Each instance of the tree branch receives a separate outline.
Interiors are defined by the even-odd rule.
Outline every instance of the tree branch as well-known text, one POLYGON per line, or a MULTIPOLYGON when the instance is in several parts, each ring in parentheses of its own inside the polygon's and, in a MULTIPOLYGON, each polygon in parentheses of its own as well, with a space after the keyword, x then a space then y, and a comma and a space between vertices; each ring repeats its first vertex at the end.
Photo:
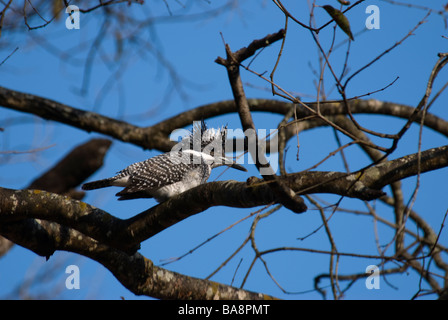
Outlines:
MULTIPOLYGON (((85 143, 76 147, 70 152, 53 167, 48 170, 38 178, 37 178, 26 188, 44 190, 62 195, 69 195, 71 198, 79 200, 83 198, 85 192, 75 191, 74 188, 78 186, 86 179, 103 165, 103 160, 105 155, 111 144, 111 141, 106 139, 93 139, 85 143)), ((6 254, 13 245, 10 241, 0 236, 0 257, 6 254)))
POLYGON ((129 142, 145 146, 144 141, 151 140, 147 138, 153 133, 151 129, 145 129, 129 124, 125 122, 106 117, 93 112, 90 112, 74 108, 52 100, 33 95, 19 92, 2 87, 0 87, 0 105, 18 111, 36 115, 43 119, 57 121, 88 132, 95 131, 118 139, 125 142, 129 142))
POLYGON ((53 167, 32 182, 27 188, 32 189, 45 190, 54 193, 61 194, 66 194, 73 191, 73 189, 82 183, 102 166, 104 157, 112 142, 106 139, 93 139, 83 144, 78 146, 71 151, 53 167))
MULTIPOLYGON (((40 219, 55 222, 74 229, 102 243, 133 255, 138 248, 141 242, 184 219, 214 206, 222 206, 246 208, 280 202, 276 194, 269 186, 269 182, 255 178, 249 183, 230 181, 211 182, 189 190, 135 216, 125 220, 119 219, 97 208, 76 200, 43 191, 29 190, 15 190, 0 188, 0 222, 6 224, 28 219, 40 219)), ((314 193, 329 193, 366 200, 377 199, 385 194, 379 189, 393 182, 415 175, 419 172, 418 154, 413 154, 401 158, 381 163, 367 169, 349 174, 341 172, 300 172, 281 177, 283 183, 300 195, 314 193)), ((420 169, 422 173, 448 166, 448 146, 422 151, 420 169)))
MULTIPOLYGON (((95 113, 82 110, 45 98, 0 87, 0 105, 6 108, 35 115, 45 119, 54 121, 72 126, 88 132, 97 132, 124 142, 128 142, 146 149, 155 149, 165 152, 169 151, 176 144, 168 138, 173 130, 191 125, 194 120, 206 119, 221 115, 238 112, 234 100, 223 101, 204 105, 187 111, 160 122, 150 127, 140 127, 95 113)), ((370 99, 372 100, 349 100, 348 104, 352 114, 379 114, 397 117, 408 120, 416 108, 405 105, 370 99)), ((312 115, 307 109, 300 108, 289 102, 269 99, 246 99, 251 112, 266 112, 285 115, 294 107, 297 119, 303 119, 312 115)), ((342 102, 338 101, 331 102, 319 102, 319 111, 323 116, 336 115, 347 115, 347 110, 342 102)), ((424 120, 424 125, 448 137, 448 122, 434 115, 427 113, 424 120)), ((308 101, 307 105, 316 111, 317 103, 308 101)), ((413 120, 417 123, 421 123, 421 112, 413 120)), ((327 125, 321 121, 321 125, 327 125)))
POLYGON ((217 58, 216 62, 225 66, 226 68, 230 84, 239 116, 245 133, 249 133, 248 140, 249 145, 253 145, 257 146, 254 150, 250 148, 251 154, 257 168, 265 180, 270 182, 270 186, 282 204, 290 210, 296 213, 306 212, 307 208, 302 198, 297 195, 278 178, 265 157, 264 150, 260 151, 260 147, 256 130, 241 80, 239 69, 241 62, 250 57, 259 49, 265 47, 278 40, 283 39, 285 35, 285 31, 283 29, 276 33, 268 35, 262 39, 253 41, 247 48, 243 48, 233 53, 228 44, 225 44, 227 59, 217 58))
POLYGON ((136 295, 144 295, 161 299, 205 299, 209 300, 214 299, 243 300, 276 299, 271 296, 240 289, 211 281, 190 277, 155 266, 153 262, 138 253, 129 255, 119 250, 111 248, 73 229, 65 227, 53 222, 41 221, 29 219, 28 220, 0 225, 0 232, 18 244, 48 258, 56 250, 60 250, 78 253, 98 262, 108 269, 124 286, 136 295))

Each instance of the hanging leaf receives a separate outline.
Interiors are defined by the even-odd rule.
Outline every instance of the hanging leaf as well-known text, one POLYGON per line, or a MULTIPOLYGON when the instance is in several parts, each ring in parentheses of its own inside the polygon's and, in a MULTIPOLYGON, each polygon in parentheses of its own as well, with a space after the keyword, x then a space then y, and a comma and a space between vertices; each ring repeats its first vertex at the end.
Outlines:
POLYGON ((323 7, 327 12, 334 20, 337 24, 348 36, 353 42, 354 40, 353 35, 351 31, 350 26, 348 19, 344 16, 342 12, 336 9, 329 5, 324 5, 323 7))

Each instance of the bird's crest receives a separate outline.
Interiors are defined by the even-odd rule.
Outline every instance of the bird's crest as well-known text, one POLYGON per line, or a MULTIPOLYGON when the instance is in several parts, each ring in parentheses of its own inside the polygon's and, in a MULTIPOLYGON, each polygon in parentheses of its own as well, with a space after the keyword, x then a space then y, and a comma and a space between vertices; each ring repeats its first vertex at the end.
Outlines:
POLYGON ((182 139, 184 146, 187 145, 191 149, 199 152, 203 152, 206 150, 215 149, 221 149, 221 154, 224 153, 227 135, 227 125, 217 129, 213 128, 208 129, 206 124, 203 119, 200 121, 193 121, 193 128, 190 134, 189 134, 182 139))

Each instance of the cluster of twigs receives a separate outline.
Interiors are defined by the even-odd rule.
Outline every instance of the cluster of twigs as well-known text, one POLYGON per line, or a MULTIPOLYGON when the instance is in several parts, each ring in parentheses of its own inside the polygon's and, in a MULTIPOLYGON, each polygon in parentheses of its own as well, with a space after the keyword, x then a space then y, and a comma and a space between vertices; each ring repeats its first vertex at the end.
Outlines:
MULTIPOLYGON (((348 172, 349 164, 344 156, 343 149, 353 145, 358 145, 372 158, 372 163, 361 171, 384 161, 396 150, 399 141, 408 130, 417 117, 420 119, 420 127, 417 158, 418 162, 417 182, 410 201, 404 205, 400 181, 391 182, 393 197, 383 196, 380 200, 395 207, 395 224, 381 219, 380 220, 396 229, 395 237, 383 248, 378 247, 379 255, 375 257, 381 261, 383 274, 403 272, 410 267, 417 271, 432 287, 432 292, 440 294, 444 291, 435 279, 446 279, 447 266, 436 249, 438 242, 434 242, 422 244, 420 236, 413 234, 417 246, 414 252, 410 253, 411 247, 404 248, 405 233, 413 233, 406 229, 406 222, 413 219, 421 229, 428 230, 428 225, 419 225, 422 221, 412 209, 420 185, 421 151, 421 135, 428 109, 446 87, 446 84, 429 102, 434 82, 439 72, 448 63, 448 53, 439 53, 439 59, 431 72, 424 95, 406 122, 396 134, 377 132, 360 125, 352 113, 349 100, 358 98, 347 98, 346 91, 349 82, 392 50, 400 45, 418 29, 430 15, 430 10, 423 19, 400 40, 363 66, 350 74, 346 74, 348 57, 350 52, 350 42, 347 49, 346 60, 339 77, 330 61, 330 56, 334 49, 335 41, 335 32, 329 49, 325 52, 317 35, 328 23, 318 27, 312 27, 313 19, 308 26, 294 17, 280 1, 273 1, 285 14, 285 28, 277 33, 251 43, 248 47, 232 53, 226 43, 227 59, 218 58, 216 62, 226 66, 240 117, 244 128, 254 127, 247 105, 239 76, 231 75, 238 73, 234 69, 241 67, 270 83, 273 95, 279 96, 309 111, 311 115, 309 118, 294 119, 288 122, 296 112, 296 108, 292 108, 279 125, 279 138, 285 140, 282 129, 289 125, 296 126, 295 131, 298 135, 297 123, 313 119, 332 127, 335 133, 342 133, 352 140, 329 154, 330 157, 340 152, 348 172), (285 42, 289 18, 300 26, 310 31, 322 57, 318 83, 316 104, 313 108, 294 96, 274 82, 274 74, 281 58, 285 42), (274 69, 268 78, 249 67, 252 61, 246 66, 241 63, 257 50, 279 39, 283 40, 274 69), (326 68, 330 70, 341 98, 340 102, 345 108, 348 118, 332 119, 321 114, 320 107, 327 102, 323 93, 323 75, 326 68), (430 262, 426 267, 418 262, 419 258, 424 262, 425 257, 436 263, 437 267, 444 271, 445 276, 429 272, 430 262), (391 147, 385 147, 372 142, 366 134, 392 140, 391 147), (402 267, 383 268, 387 262, 401 259, 402 267), (395 247, 395 254, 388 257, 384 254, 393 243, 395 247), (423 254, 425 245, 428 246, 429 254, 423 254)), ((340 281, 351 281, 347 288, 356 280, 368 276, 367 274, 342 275, 338 274, 338 262, 340 256, 368 257, 366 255, 339 253, 327 222, 336 211, 345 211, 338 206, 342 198, 334 205, 329 218, 325 216, 323 203, 307 194, 307 199, 319 210, 331 247, 331 252, 324 252, 331 256, 328 275, 317 276, 315 281, 316 289, 325 294, 319 287, 319 281, 324 277, 330 278, 331 288, 334 299, 342 297, 345 290, 341 290, 340 281)), ((254 259, 244 279, 243 286, 253 265, 258 258, 262 261, 268 274, 281 289, 286 292, 274 278, 262 256, 268 253, 286 250, 296 250, 324 253, 319 250, 300 248, 277 248, 260 252, 257 248, 253 231, 259 219, 268 217, 273 211, 278 210, 279 206, 265 213, 258 213, 248 236, 232 257, 249 241, 255 253, 254 259)), ((375 209, 366 202, 368 210, 366 214, 374 217, 375 222, 379 221, 375 209)), ((444 216, 437 237, 431 232, 432 239, 439 239, 448 211, 444 216)), ((284 174, 283 159, 284 148, 280 148, 280 165, 284 174)), ((347 11, 364 1, 358 1, 347 9, 347 11)), ((428 293, 421 289, 414 296, 428 293)), ((394 81, 378 91, 384 90, 395 82, 394 81)), ((313 18, 314 4, 309 17, 313 18)), ((266 182, 274 179, 265 177, 266 182)), ((281 190, 287 195, 289 190, 281 190)), ((326 159, 312 167, 315 168, 326 159)), ((365 96, 375 93, 368 92, 365 96)), ((284 141, 278 144, 284 146, 284 141)), ((228 262, 227 259, 220 268, 228 262)))

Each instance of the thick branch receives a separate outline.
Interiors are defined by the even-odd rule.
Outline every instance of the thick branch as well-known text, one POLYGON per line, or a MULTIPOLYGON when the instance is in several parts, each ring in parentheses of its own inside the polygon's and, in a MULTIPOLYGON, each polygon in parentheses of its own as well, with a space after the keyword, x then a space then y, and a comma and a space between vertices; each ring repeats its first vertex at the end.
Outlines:
POLYGON ((32 182, 27 188, 43 190, 59 194, 65 194, 72 191, 73 188, 77 187, 102 166, 104 157, 112 142, 106 139, 93 139, 83 144, 78 146, 71 151, 53 167, 32 182))
MULTIPOLYGON (((69 195, 71 197, 79 200, 83 198, 85 193, 73 190, 92 174, 102 166, 104 157, 111 144, 111 140, 101 139, 93 139, 78 146, 70 152, 53 167, 48 170, 38 178, 33 181, 27 188, 32 189, 46 190, 53 193, 69 195)), ((0 236, 0 257, 4 255, 13 245, 10 241, 0 236)))
MULTIPOLYGON (((246 208, 280 202, 265 180, 252 179, 250 184, 234 181, 211 182, 189 190, 133 217, 126 220, 119 219, 99 209, 69 198, 41 191, 0 189, 0 223, 6 224, 28 219, 41 219, 55 222, 77 230, 103 243, 131 254, 137 250, 140 243, 161 231, 190 216, 214 206, 222 206, 246 208)), ((388 184, 417 174, 419 170, 417 153, 401 158, 385 162, 360 172, 349 174, 338 172, 304 172, 292 174, 281 178, 286 185, 299 194, 322 193, 330 193, 367 200, 375 199, 384 195, 380 189, 388 184)), ((420 169, 422 173, 448 166, 448 146, 422 151, 420 169)))
MULTIPOLYGON (((366 170, 366 175, 360 179, 363 183, 374 189, 383 187, 396 181, 399 181, 409 177, 417 175, 419 170, 418 159, 418 152, 395 160, 385 162, 366 170)), ((448 166, 448 146, 443 146, 441 147, 434 148, 421 152, 420 172, 422 173, 443 168, 448 166)))
POLYGON ((161 299, 223 299, 240 300, 247 299, 254 300, 275 298, 264 294, 251 292, 211 281, 199 279, 187 276, 158 267, 139 253, 129 255, 119 250, 111 248, 92 239, 73 229, 62 226, 56 223, 40 222, 29 219, 24 221, 6 224, 0 224, 0 232, 18 244, 48 258, 54 250, 61 250, 73 252, 86 256, 102 264, 127 288, 136 295, 144 295, 161 299))
POLYGON ((90 112, 74 108, 52 100, 33 95, 19 92, 2 87, 0 87, 0 105, 15 110, 36 115, 44 119, 60 122, 88 132, 93 131, 105 134, 123 141, 145 146, 145 142, 149 141, 148 137, 153 133, 150 129, 144 129, 125 122, 106 117, 93 112, 90 112))
MULTIPOLYGON (((157 149, 165 152, 171 150, 175 142, 169 140, 169 136, 174 129, 190 126, 194 120, 206 119, 225 114, 233 113, 237 111, 234 99, 209 104, 192 109, 160 122, 150 127, 143 128, 121 121, 106 117, 96 113, 77 109, 49 99, 0 87, 0 103, 3 107, 26 113, 33 114, 42 118, 66 124, 85 131, 97 132, 125 142, 129 142, 147 149, 157 149)), ((352 114, 382 114, 407 119, 412 115, 415 108, 408 106, 394 103, 375 100, 349 100, 348 104, 352 114)), ((268 112, 286 115, 292 108, 296 108, 295 113, 298 119, 308 117, 312 114, 303 108, 295 106, 291 103, 277 100, 265 99, 247 99, 248 104, 251 112, 268 112)), ((431 114, 426 113, 424 125, 448 137, 448 122, 431 114)), ((323 116, 334 115, 346 115, 347 111, 343 103, 337 102, 320 102, 320 112, 323 116)), ((316 103, 308 101, 307 105, 312 109, 316 109, 316 103)), ((418 124, 421 120, 421 114, 413 120, 418 124)))

